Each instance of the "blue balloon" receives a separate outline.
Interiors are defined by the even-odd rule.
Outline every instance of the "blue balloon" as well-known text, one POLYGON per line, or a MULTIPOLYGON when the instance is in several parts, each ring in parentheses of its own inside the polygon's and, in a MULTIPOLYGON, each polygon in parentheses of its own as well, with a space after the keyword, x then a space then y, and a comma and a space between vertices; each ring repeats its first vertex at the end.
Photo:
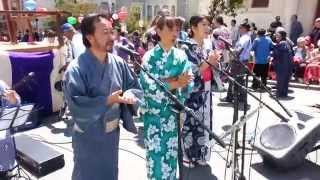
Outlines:
POLYGON ((35 11, 37 7, 37 3, 33 0, 25 0, 23 4, 24 5, 24 9, 28 11, 35 11))

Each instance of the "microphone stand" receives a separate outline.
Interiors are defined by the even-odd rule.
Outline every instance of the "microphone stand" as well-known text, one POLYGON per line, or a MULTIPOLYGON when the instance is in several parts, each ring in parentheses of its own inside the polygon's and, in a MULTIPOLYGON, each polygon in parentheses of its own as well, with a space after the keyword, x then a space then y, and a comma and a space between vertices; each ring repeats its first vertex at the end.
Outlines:
MULTIPOLYGON (((184 106, 184 104, 180 102, 174 94, 167 89, 165 87, 162 81, 152 76, 142 65, 137 62, 135 55, 131 55, 133 61, 143 72, 147 74, 147 76, 151 79, 158 85, 159 85, 162 90, 168 95, 169 99, 173 101, 177 107, 179 111, 183 111, 187 114, 193 117, 195 121, 199 123, 200 127, 207 131, 210 139, 214 139, 221 147, 225 148, 226 146, 224 142, 214 133, 200 121, 200 119, 196 116, 194 111, 188 107, 184 106)), ((179 119, 177 122, 178 132, 178 150, 179 178, 181 180, 183 180, 183 157, 181 143, 181 127, 179 119)))
POLYGON ((284 110, 289 117, 292 117, 292 115, 287 109, 272 93, 262 82, 261 80, 256 77, 258 76, 255 76, 255 74, 251 72, 247 66, 237 58, 236 52, 235 52, 231 49, 230 44, 224 43, 226 44, 226 48, 234 58, 234 59, 238 59, 237 60, 246 71, 248 74, 249 75, 253 77, 253 79, 257 81, 258 83, 259 81, 260 86, 263 87, 264 90, 269 94, 272 99, 276 101, 279 106, 284 110))
MULTIPOLYGON (((204 59, 204 61, 208 64, 215 70, 221 73, 226 76, 229 81, 233 83, 235 91, 234 96, 234 101, 235 99, 234 106, 234 112, 233 121, 234 125, 233 126, 237 125, 236 121, 238 120, 238 111, 239 107, 238 96, 238 91, 239 89, 243 91, 247 94, 248 94, 256 100, 266 107, 271 111, 283 121, 288 122, 289 120, 282 115, 271 107, 256 96, 251 92, 249 91, 247 87, 247 83, 243 86, 227 73, 225 71, 221 70, 215 65, 211 64, 208 60, 204 59)), ((232 134, 233 144, 233 153, 232 168, 233 170, 232 175, 232 179, 234 180, 238 179, 236 177, 236 166, 237 156, 236 152, 237 148, 237 141, 238 137, 237 134, 239 130, 236 129, 238 128, 230 127, 234 130, 232 134)), ((241 180, 245 179, 244 175, 243 174, 244 167, 244 163, 242 163, 241 171, 239 179, 241 180)), ((245 100, 244 108, 245 112, 245 118, 247 111, 247 101, 245 100)), ((244 158, 243 156, 242 159, 244 162, 244 158)), ((244 156, 244 150, 242 154, 244 156)))
MULTIPOLYGON (((245 180, 246 179, 244 175, 244 170, 245 158, 246 142, 245 144, 246 138, 246 123, 244 123, 243 128, 242 146, 241 149, 242 154, 241 155, 242 159, 241 160, 241 171, 239 179, 241 180, 245 180)), ((245 97, 246 97, 244 101, 244 113, 243 115, 244 117, 247 116, 248 104, 247 91, 245 91, 245 97)), ((246 74, 245 77, 245 86, 248 90, 248 82, 249 74, 246 74)))
MULTIPOLYGON (((236 62, 237 61, 246 71, 246 75, 245 86, 248 90, 248 75, 252 76, 255 81, 259 83, 260 87, 264 87, 262 88, 269 94, 271 98, 277 102, 280 106, 287 114, 290 118, 292 115, 283 105, 271 92, 262 82, 261 80, 257 78, 254 73, 250 71, 248 67, 242 62, 239 60, 238 55, 241 53, 235 53, 235 52, 231 50, 231 48, 230 44, 226 43, 226 49, 230 52, 236 62)), ((246 130, 246 123, 244 123, 243 126, 243 132, 241 152, 242 159, 240 175, 239 179, 241 180, 245 180, 244 172, 245 150, 246 130)), ((238 130, 236 130, 234 135, 233 138, 233 161, 237 160, 237 155, 235 152, 237 149, 238 144, 236 143, 238 139, 238 130)), ((237 97, 236 98, 235 96, 234 109, 234 113, 233 126, 235 122, 235 121, 238 117, 238 108, 239 102, 237 97)), ((244 108, 244 117, 246 116, 248 107, 247 98, 248 91, 246 89, 245 93, 244 108)), ((234 87, 235 91, 234 93, 235 95, 236 96, 238 95, 238 90, 240 90, 236 87, 234 87)), ((235 162, 233 162, 233 166, 232 166, 235 170, 235 162)), ((233 175, 232 174, 234 180, 235 178, 233 173, 233 175)))

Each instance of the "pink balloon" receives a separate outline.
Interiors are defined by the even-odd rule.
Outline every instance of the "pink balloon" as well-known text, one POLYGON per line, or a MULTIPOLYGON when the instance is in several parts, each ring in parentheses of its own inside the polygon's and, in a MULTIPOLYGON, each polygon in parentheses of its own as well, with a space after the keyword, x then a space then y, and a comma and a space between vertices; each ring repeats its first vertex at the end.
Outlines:
POLYGON ((44 12, 47 11, 47 8, 42 7, 38 7, 36 11, 40 12, 44 12))

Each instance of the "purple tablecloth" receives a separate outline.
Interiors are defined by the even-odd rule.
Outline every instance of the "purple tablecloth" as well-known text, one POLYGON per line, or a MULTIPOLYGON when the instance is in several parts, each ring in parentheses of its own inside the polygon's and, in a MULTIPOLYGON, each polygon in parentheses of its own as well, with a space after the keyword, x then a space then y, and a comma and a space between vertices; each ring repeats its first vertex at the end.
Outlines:
POLYGON ((50 81, 50 75, 53 69, 53 61, 54 55, 52 51, 48 52, 35 52, 31 53, 21 52, 10 52, 9 55, 11 63, 12 69, 12 84, 13 86, 29 73, 34 72, 35 74, 33 82, 29 82, 17 88, 16 90, 22 98, 22 102, 35 103, 35 106, 41 108, 41 112, 46 113, 52 113, 52 101, 50 81))

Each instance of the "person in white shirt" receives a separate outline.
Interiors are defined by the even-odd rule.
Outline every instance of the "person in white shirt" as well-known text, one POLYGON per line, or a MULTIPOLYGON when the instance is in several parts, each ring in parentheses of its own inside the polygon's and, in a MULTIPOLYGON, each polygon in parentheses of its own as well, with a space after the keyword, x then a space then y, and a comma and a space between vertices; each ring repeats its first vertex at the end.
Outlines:
POLYGON ((239 29, 236 24, 236 20, 234 19, 233 19, 231 21, 230 33, 232 34, 230 34, 232 42, 232 44, 234 47, 239 38, 239 29))
POLYGON ((66 23, 61 26, 61 29, 63 33, 63 34, 67 39, 66 45, 68 50, 67 49, 67 54, 66 61, 67 63, 75 59, 81 54, 85 52, 85 47, 83 43, 82 36, 82 34, 76 31, 74 27, 71 24, 67 23, 66 23))
MULTIPOLYGON (((242 66, 247 64, 250 57, 250 52, 252 45, 251 41, 251 37, 249 33, 250 29, 250 25, 245 23, 244 23, 240 25, 239 30, 241 36, 237 43, 236 42, 235 50, 238 54, 238 58, 230 62, 231 69, 230 72, 231 76, 240 84, 243 86, 245 85, 244 75, 246 74, 246 69, 242 66)), ((228 102, 232 103, 233 99, 234 89, 238 89, 240 93, 238 99, 240 103, 245 103, 247 100, 247 96, 245 92, 237 86, 233 87, 234 86, 232 82, 230 81, 229 80, 229 84, 227 96, 220 101, 224 102, 228 102)))

